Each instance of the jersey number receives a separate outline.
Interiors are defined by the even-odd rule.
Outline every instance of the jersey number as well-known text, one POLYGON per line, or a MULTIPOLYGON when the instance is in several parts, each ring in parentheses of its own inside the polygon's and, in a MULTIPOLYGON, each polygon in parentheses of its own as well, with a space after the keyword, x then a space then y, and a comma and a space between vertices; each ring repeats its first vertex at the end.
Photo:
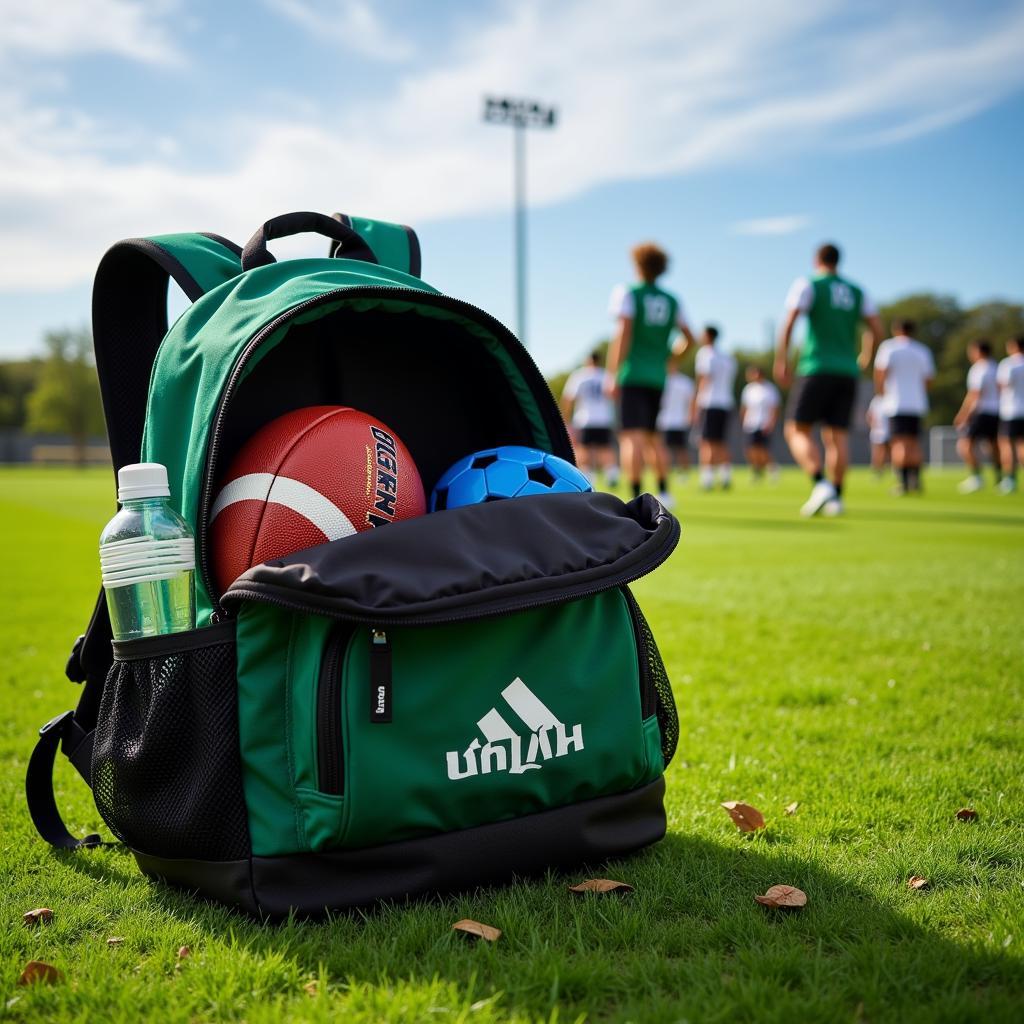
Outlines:
POLYGON ((833 308, 848 311, 853 309, 855 304, 854 295, 852 291, 845 283, 839 282, 833 282, 830 286, 830 292, 831 304, 833 308))
POLYGON ((663 326, 668 323, 671 311, 671 305, 668 299, 663 296, 653 295, 646 295, 644 299, 644 320, 647 325, 654 326, 663 326))

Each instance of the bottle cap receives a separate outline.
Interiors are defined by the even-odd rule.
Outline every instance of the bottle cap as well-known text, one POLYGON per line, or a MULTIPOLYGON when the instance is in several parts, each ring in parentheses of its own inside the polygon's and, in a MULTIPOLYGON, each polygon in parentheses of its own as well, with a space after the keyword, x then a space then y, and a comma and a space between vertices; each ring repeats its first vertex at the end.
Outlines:
POLYGON ((140 463, 123 466, 118 472, 118 501, 156 497, 168 497, 170 493, 166 466, 158 463, 140 463))

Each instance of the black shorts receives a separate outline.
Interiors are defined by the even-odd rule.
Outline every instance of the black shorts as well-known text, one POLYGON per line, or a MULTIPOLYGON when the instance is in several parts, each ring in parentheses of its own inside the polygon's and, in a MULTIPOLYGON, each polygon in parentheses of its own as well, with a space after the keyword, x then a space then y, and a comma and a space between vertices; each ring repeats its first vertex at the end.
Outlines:
POLYGON ((638 430, 655 433, 662 395, 662 388, 624 384, 621 388, 620 399, 620 409, 621 429, 626 430, 638 430))
POLYGON ((1000 421, 1000 433, 1005 437, 1015 440, 1024 440, 1024 418, 1000 421))
POLYGON ((989 413, 977 413, 971 418, 967 430, 967 437, 971 440, 985 440, 993 442, 997 439, 999 427, 999 420, 997 415, 989 413))
POLYGON ((724 440, 728 424, 730 410, 716 407, 709 407, 704 410, 703 417, 702 436, 703 440, 711 442, 720 442, 724 440))
POLYGON ((672 449, 683 449, 687 447, 688 441, 688 429, 668 429, 663 432, 666 445, 672 449))
POLYGON ((896 414, 890 417, 889 426, 890 435, 893 439, 898 436, 919 438, 921 430, 921 416, 914 414, 896 414))
POLYGON ((848 430, 857 390, 858 378, 852 376, 833 374, 816 374, 796 378, 789 396, 786 414, 788 420, 803 424, 823 423, 828 426, 848 430))
POLYGON ((753 448, 768 448, 770 445, 770 436, 762 429, 757 429, 752 431, 746 431, 745 436, 746 446, 753 448))
POLYGON ((610 447, 612 443, 612 430, 608 427, 582 427, 579 434, 580 444, 584 447, 610 447))

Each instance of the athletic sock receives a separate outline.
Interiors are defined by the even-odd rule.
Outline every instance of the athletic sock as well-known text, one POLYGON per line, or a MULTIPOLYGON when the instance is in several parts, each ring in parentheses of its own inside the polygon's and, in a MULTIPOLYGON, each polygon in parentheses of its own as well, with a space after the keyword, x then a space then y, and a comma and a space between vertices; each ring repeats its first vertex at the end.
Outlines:
POLYGON ((903 490, 910 490, 911 486, 911 475, 912 471, 910 467, 901 467, 899 471, 903 490))
POLYGON ((659 494, 663 494, 668 493, 668 484, 666 478, 660 477, 662 478, 658 478, 658 490, 659 494))
POLYGON ((639 497, 641 492, 641 486, 640 482, 635 482, 635 481, 631 483, 632 494, 634 498, 639 497))
POLYGON ((824 472, 820 470, 813 474, 812 475, 812 480, 814 484, 821 483, 824 479, 824 472))
POLYGON ((713 471, 712 467, 701 467, 700 474, 700 482, 702 487, 710 489, 713 485, 714 479, 713 471))
POLYGON ((618 468, 613 466, 608 468, 605 473, 606 480, 609 485, 614 487, 618 484, 619 478, 619 472, 618 468))
POLYGON ((731 482, 731 464, 724 464, 719 467, 719 477, 723 486, 728 486, 731 482))
POLYGON ((908 472, 909 486, 911 490, 918 491, 921 489, 920 476, 921 470, 920 466, 908 467, 908 472))
POLYGON ((842 492, 843 484, 840 482, 836 482, 833 484, 834 488, 836 497, 838 499, 842 497, 842 492))

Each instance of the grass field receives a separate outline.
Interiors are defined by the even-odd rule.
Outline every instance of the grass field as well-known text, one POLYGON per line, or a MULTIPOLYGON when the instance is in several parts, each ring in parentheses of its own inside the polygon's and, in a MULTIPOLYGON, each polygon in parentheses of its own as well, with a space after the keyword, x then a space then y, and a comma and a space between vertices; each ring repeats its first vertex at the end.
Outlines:
MULTIPOLYGON (((35 728, 77 698, 61 671, 71 641, 83 627, 97 589, 96 537, 112 506, 107 473, 0 470, 0 535, 5 539, 0 647, 3 720, 0 724, 0 1013, 24 1021, 457 1021, 1021 1021, 1024 1012, 1024 497, 957 496, 954 475, 932 473, 923 499, 896 499, 863 471, 852 477, 846 520, 802 522, 794 515, 807 487, 796 475, 757 489, 741 475, 733 493, 705 495, 679 487, 683 540, 669 564, 634 587, 661 645, 675 688, 683 735, 668 777, 669 836, 651 851, 601 870, 637 886, 632 896, 574 898, 559 877, 435 903, 312 924, 266 927, 145 882, 130 855, 117 848, 58 856, 35 837, 25 810, 21 783, 35 728), (752 898, 776 882, 797 885, 810 896, 806 909, 788 914, 760 907, 752 898), (718 804, 734 798, 761 808, 769 826, 754 837, 739 834, 718 804), (51 962, 66 974, 63 985, 17 988, 18 973, 32 957, 51 962), (463 943, 448 930, 462 916, 497 925, 505 934, 495 945, 463 943), (20 915, 37 905, 54 908, 52 926, 28 930, 20 915), (973 823, 954 819, 963 805, 978 810, 973 823), (923 892, 907 888, 911 874, 930 880, 923 892), (178 965, 182 944, 193 954, 178 965)), ((83 784, 62 764, 58 796, 74 831, 102 825, 83 784)))

